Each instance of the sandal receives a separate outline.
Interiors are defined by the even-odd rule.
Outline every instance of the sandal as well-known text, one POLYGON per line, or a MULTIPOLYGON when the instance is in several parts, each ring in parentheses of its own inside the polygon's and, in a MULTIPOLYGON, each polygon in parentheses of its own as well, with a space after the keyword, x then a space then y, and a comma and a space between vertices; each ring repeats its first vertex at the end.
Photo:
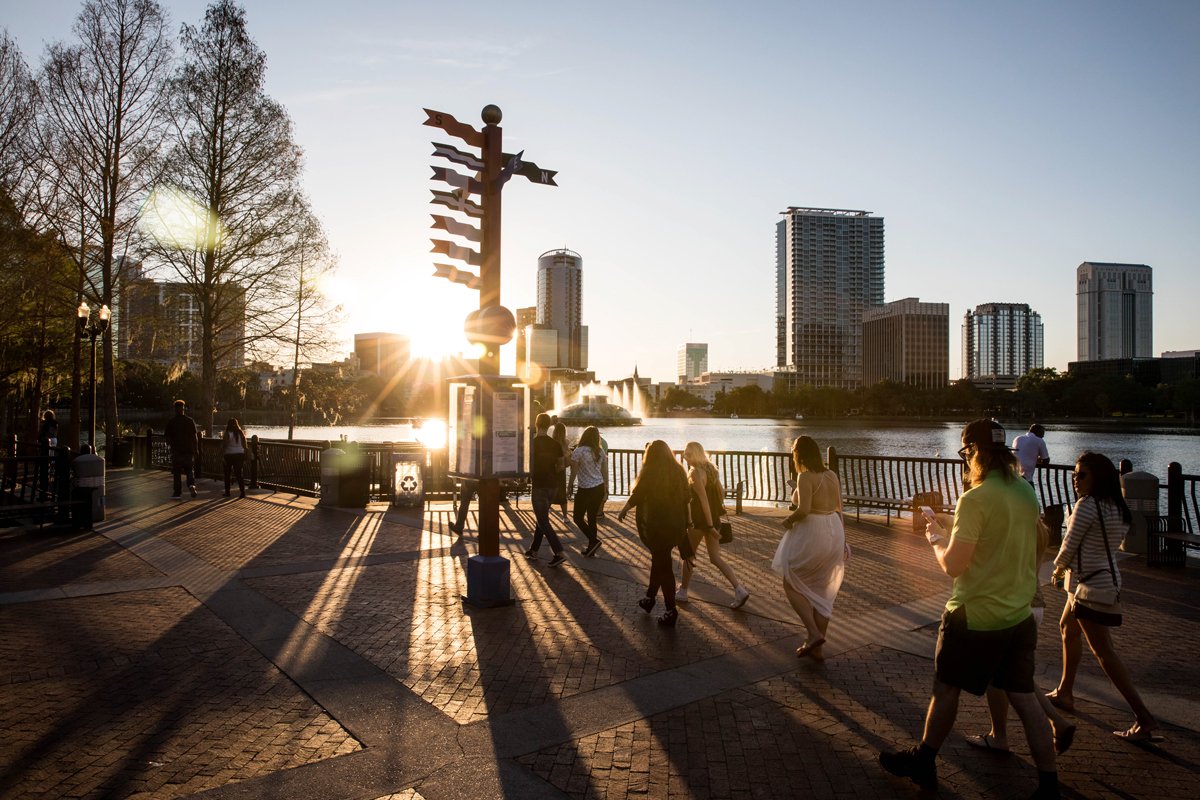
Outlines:
POLYGON ((1165 737, 1157 732, 1157 729, 1143 729, 1136 721, 1129 729, 1122 731, 1113 731, 1113 735, 1118 738, 1130 742, 1161 742, 1165 740, 1165 737))
POLYGON ((1071 713, 1075 713, 1075 707, 1073 699, 1069 700, 1059 695, 1057 690, 1046 693, 1045 696, 1052 706, 1061 710, 1071 713))
POLYGON ((1062 731, 1061 735, 1055 730, 1054 739, 1055 749, 1057 755, 1061 755, 1067 752, 1073 743, 1074 738, 1076 731, 1076 726, 1073 725, 1066 728, 1062 731))
POLYGON ((1008 747, 1001 747, 995 744, 995 737, 990 733, 986 733, 981 735, 969 735, 965 737, 966 742, 969 746, 1002 756, 1009 756, 1013 753, 1008 747))
POLYGON ((821 646, 826 642, 825 638, 820 638, 811 642, 807 642, 797 649, 795 653, 798 658, 801 658, 813 656, 813 650, 821 646))

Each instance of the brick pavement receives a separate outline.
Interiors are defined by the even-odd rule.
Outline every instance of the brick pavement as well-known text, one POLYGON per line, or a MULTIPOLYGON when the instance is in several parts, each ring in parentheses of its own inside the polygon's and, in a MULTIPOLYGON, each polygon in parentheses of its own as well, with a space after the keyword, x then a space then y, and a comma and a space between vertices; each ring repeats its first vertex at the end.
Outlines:
MULTIPOLYGON (((743 611, 728 610, 729 587, 704 557, 677 629, 662 629, 637 608, 649 560, 629 527, 606 521, 599 556, 552 569, 517 556, 534 522, 528 504, 502 510, 502 550, 512 558, 513 607, 485 610, 463 608, 464 560, 475 551, 473 538, 448 536, 449 504, 431 504, 423 519, 381 507, 359 512, 319 508, 309 499, 267 493, 226 501, 213 481, 202 481, 199 500, 170 501, 166 475, 110 472, 110 516, 94 534, 31 534, 0 537, 0 684, 0 797, 275 797, 423 800, 463 797, 685 798, 918 796, 914 788, 883 773, 875 762, 879 748, 907 743, 918 733, 930 686, 934 621, 949 586, 920 540, 898 525, 849 524, 848 537, 855 551, 834 616, 826 664, 799 663, 791 654, 801 632, 769 568, 782 513, 757 508, 734 520, 738 538, 725 554, 754 595, 743 611)), ((1139 557, 1122 561, 1131 606, 1115 640, 1148 701, 1168 724, 1163 745, 1127 746, 1108 734, 1131 717, 1087 655, 1079 681, 1076 745, 1059 763, 1065 783, 1081 797, 1190 797, 1200 766, 1200 712, 1195 699, 1198 571, 1149 571, 1139 557)), ((943 797, 1025 797, 1036 775, 1015 721, 1009 760, 974 751, 956 733, 942 752, 943 797)), ((1043 685, 1053 685, 1059 656, 1052 623, 1046 623, 1038 653, 1043 685)), ((978 732, 987 725, 982 701, 964 699, 957 731, 978 732)), ((559 520, 555 524, 572 552, 582 538, 559 520)), ((1051 593, 1051 616, 1061 608, 1061 596, 1051 593)))

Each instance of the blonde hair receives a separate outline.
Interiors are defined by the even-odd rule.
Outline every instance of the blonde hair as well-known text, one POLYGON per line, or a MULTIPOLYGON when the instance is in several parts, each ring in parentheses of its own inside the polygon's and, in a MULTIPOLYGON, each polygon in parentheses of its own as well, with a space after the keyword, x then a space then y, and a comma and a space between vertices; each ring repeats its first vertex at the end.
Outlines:
POLYGON ((699 463, 708 463, 709 459, 705 450, 701 444, 692 440, 686 444, 683 453, 684 458, 688 460, 690 464, 694 462, 699 463))

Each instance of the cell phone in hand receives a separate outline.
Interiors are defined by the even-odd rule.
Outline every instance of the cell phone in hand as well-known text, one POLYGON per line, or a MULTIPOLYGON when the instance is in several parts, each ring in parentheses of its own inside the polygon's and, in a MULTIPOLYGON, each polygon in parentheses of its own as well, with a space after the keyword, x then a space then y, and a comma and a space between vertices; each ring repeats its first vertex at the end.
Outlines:
POLYGON ((928 521, 932 522, 936 520, 936 516, 934 510, 929 506, 920 506, 919 509, 922 514, 928 521))

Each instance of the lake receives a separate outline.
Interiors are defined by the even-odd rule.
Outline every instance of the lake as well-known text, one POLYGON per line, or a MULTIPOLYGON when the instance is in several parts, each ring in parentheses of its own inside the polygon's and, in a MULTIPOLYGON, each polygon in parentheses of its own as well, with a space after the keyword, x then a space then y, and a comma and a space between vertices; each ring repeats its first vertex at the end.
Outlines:
MULTIPOLYGON (((841 453, 954 458, 960 445, 961 423, 903 421, 894 423, 848 419, 812 421, 761 419, 676 418, 648 419, 641 426, 605 428, 601 432, 612 449, 642 449, 649 440, 662 439, 679 451, 692 439, 715 451, 787 452, 798 435, 812 436, 823 450, 832 445, 841 453)), ((1047 423, 1046 441, 1053 464, 1072 464, 1079 454, 1088 449, 1106 454, 1115 462, 1129 458, 1136 468, 1165 478, 1168 462, 1178 461, 1186 474, 1200 473, 1200 430, 1183 427, 1114 429, 1047 423)), ((297 427, 296 439, 370 442, 415 440, 420 432, 407 423, 324 427, 297 427)), ((265 438, 286 438, 286 427, 249 427, 247 432, 265 438)), ((1006 423, 1008 441, 1025 431, 1028 424, 1006 423)), ((570 428, 568 439, 575 440, 582 429, 570 428)))

